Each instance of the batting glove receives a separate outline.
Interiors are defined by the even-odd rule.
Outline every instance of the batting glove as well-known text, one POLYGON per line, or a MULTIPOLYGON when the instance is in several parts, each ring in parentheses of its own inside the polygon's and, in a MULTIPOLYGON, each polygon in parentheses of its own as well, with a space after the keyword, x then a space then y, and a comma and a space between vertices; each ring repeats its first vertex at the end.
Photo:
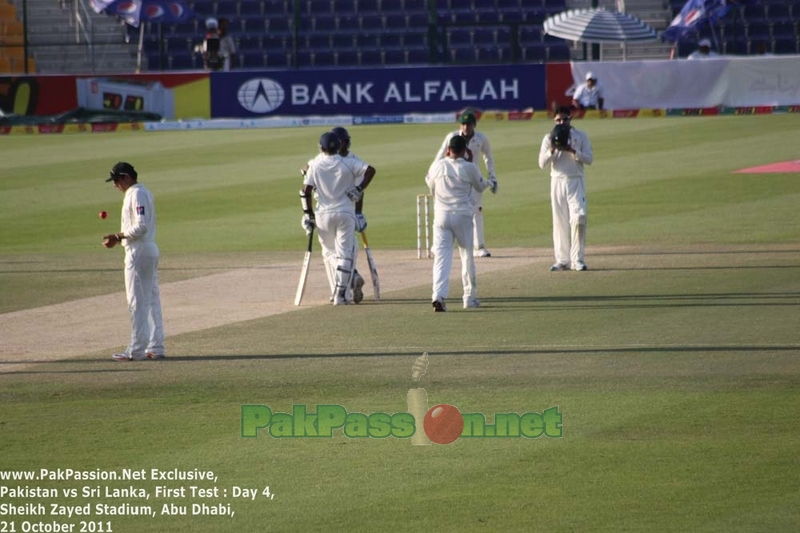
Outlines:
POLYGON ((489 185, 489 188, 493 194, 496 194, 498 189, 498 184, 497 179, 493 176, 491 177, 490 177, 488 181, 489 185))
POLYGON ((356 202, 362 198, 363 194, 363 190, 360 186, 352 187, 346 191, 346 194, 351 201, 356 202))
POLYGON ((315 219, 309 215, 305 214, 302 219, 301 224, 307 235, 311 234, 311 232, 315 229, 316 225, 315 223, 315 219))
POLYGON ((356 213, 356 223, 355 227, 356 231, 360 233, 364 232, 367 227, 367 221, 365 217, 362 213, 356 213))

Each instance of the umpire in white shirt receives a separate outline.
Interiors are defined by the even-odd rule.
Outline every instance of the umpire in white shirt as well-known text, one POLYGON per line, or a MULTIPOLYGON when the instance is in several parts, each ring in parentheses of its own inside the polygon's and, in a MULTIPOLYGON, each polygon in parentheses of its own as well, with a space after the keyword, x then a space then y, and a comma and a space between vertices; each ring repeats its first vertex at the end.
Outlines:
POLYGON ((577 109, 592 109, 603 110, 604 106, 604 95, 602 86, 599 85, 597 77, 590 71, 586 73, 585 82, 578 86, 573 95, 573 107, 577 109))
POLYGON ((447 311, 445 302, 449 291, 449 279, 453 256, 454 244, 458 244, 462 268, 463 300, 464 308, 478 307, 475 264, 473 254, 473 218, 474 212, 472 196, 473 192, 481 192, 488 188, 496 193, 497 183, 495 177, 485 180, 476 165, 464 159, 467 148, 467 139, 460 135, 454 135, 449 140, 445 158, 435 160, 428 171, 425 180, 434 199, 433 245, 434 255, 432 305, 435 312, 447 311))

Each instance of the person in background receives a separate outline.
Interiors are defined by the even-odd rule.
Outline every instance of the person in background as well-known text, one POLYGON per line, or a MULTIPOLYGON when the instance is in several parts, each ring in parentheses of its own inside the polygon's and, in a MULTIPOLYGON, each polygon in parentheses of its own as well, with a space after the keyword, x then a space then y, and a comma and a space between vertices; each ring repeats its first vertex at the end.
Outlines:
POLYGON ((698 49, 691 53, 687 58, 691 60, 706 59, 718 57, 718 54, 711 49, 711 41, 706 38, 702 38, 698 43, 698 49))
POLYGON ((217 71, 223 69, 223 59, 221 55, 221 42, 219 32, 219 24, 216 18, 210 17, 205 20, 206 30, 207 30, 203 42, 195 47, 195 52, 202 54, 204 69, 213 71, 217 71))
POLYGON ((582 110, 591 109, 603 110, 604 104, 603 88, 597 82, 597 77, 591 71, 586 73, 585 82, 578 86, 574 93, 572 102, 573 108, 582 110))
POLYGON ((235 66, 236 52, 236 46, 234 40, 229 34, 229 20, 226 18, 220 18, 219 23, 220 55, 223 61, 222 71, 229 71, 235 66))

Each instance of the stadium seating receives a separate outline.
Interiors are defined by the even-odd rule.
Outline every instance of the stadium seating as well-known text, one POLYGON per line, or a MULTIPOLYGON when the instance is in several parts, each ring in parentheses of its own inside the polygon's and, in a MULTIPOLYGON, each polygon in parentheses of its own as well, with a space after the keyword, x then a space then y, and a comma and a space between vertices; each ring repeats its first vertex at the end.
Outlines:
POLYGON ((337 66, 358 66, 358 52, 355 50, 339 50, 337 53, 337 66))
POLYGON ((797 42, 797 38, 778 38, 774 40, 774 54, 796 54, 798 49, 797 42))
POLYGON ((797 31, 797 29, 794 22, 790 21, 780 21, 772 23, 772 37, 775 39, 783 39, 785 40, 795 38, 797 31))
POLYGON ((239 56, 241 60, 241 67, 249 69, 256 68, 263 68, 265 65, 265 55, 263 51, 258 50, 256 51, 242 51, 239 56))
MULTIPOLYGON (((241 67, 247 68, 268 68, 414 64, 437 62, 462 64, 487 63, 570 61, 571 49, 565 41, 542 34, 542 23, 547 16, 568 9, 565 0, 437 0, 437 25, 430 29, 426 0, 300 0, 297 19, 294 13, 294 0, 193 0, 192 5, 199 18, 188 23, 171 25, 164 36, 168 68, 198 68, 199 56, 187 53, 201 37, 206 16, 226 17, 231 20, 231 31, 239 49, 241 67), (295 22, 299 37, 295 54, 295 22)), ((759 42, 777 53, 797 53, 799 7, 789 0, 765 0, 732 9, 728 17, 715 26, 713 35, 709 26, 678 47, 679 55, 685 56, 696 48, 697 38, 716 36, 721 54, 753 54, 759 42)), ((150 59, 160 50, 156 32, 146 35, 145 49, 150 67, 154 68, 158 58, 150 59)), ((675 15, 684 5, 686 0, 665 0, 675 15)))

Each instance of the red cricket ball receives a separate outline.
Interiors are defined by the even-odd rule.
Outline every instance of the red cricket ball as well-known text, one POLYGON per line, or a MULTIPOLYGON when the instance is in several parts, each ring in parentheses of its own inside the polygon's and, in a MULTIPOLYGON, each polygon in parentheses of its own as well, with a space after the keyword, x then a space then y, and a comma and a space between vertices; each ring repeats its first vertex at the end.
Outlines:
POLYGON ((102 219, 106 219, 108 215, 108 214, 105 210, 99 212, 99 217, 102 219))
POLYGON ((431 441, 438 444, 449 444, 457 440, 463 431, 464 425, 464 421, 459 410, 454 406, 447 404, 440 404, 431 408, 426 414, 424 418, 424 429, 426 434, 431 441))

